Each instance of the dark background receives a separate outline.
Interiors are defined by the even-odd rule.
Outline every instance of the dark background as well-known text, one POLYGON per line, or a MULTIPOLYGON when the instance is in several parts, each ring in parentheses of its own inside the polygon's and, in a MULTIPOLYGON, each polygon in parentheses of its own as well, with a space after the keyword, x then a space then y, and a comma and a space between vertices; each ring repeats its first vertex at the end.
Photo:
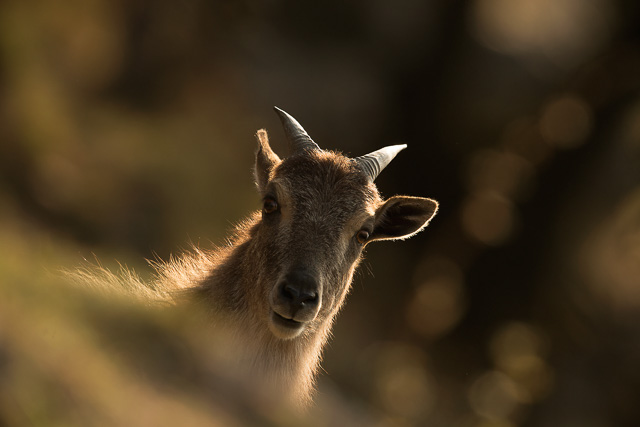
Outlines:
MULTIPOLYGON (((7 295, 20 283, 46 286, 50 272, 96 256, 107 266, 130 265, 144 277, 150 274, 144 258, 167 258, 194 243, 207 248, 222 243, 232 226, 260 205, 251 177, 256 129, 268 128, 275 151, 284 156, 288 150, 272 106, 277 105, 296 117, 320 146, 355 156, 395 143, 409 144, 376 181, 382 193, 432 197, 440 202, 440 211, 424 232, 408 241, 371 245, 325 353, 317 405, 364 424, 475 426, 632 426, 640 420, 640 104, 640 5, 632 0, 323 1, 8 1, 0 5, 0 277, 7 295)), ((23 307, 5 298, 2 337, 9 360, 27 358, 38 346, 16 345, 23 307)), ((5 386, 10 402, 33 401, 29 380, 10 362, 5 372, 22 391, 5 386)), ((59 418, 49 402, 35 409, 23 403, 6 420, 59 418)))

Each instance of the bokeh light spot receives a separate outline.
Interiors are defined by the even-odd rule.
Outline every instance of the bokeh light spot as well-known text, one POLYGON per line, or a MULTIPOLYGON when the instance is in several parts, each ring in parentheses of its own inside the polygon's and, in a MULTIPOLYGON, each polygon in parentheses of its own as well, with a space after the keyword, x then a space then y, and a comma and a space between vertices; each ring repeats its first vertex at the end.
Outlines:
POLYGON ((519 322, 513 322, 505 325, 494 334, 490 344, 490 352, 496 367, 506 374, 520 387, 522 400, 530 402, 538 400, 546 395, 551 388, 553 380, 553 375, 544 358, 548 351, 548 340, 535 328, 527 324, 519 322))
POLYGON ((474 5, 471 20, 471 28, 477 40, 488 48, 503 53, 528 57, 537 61, 550 60, 561 67, 570 67, 594 53, 603 42, 608 38, 609 30, 614 18, 611 6, 604 0, 594 0, 587 2, 580 0, 477 0, 474 5))
POLYGON ((493 192, 481 192, 470 196, 467 200, 462 213, 462 221, 465 231, 470 235, 481 242, 488 245, 497 246, 506 242, 513 232, 516 220, 513 205, 509 200, 493 192))
POLYGON ((472 191, 494 191, 507 197, 513 197, 521 193, 523 188, 529 183, 533 174, 533 168, 525 159, 518 155, 507 151, 489 150, 482 150, 474 155, 469 166, 469 185, 472 191))
POLYGON ((521 396, 517 385, 506 375, 497 371, 491 371, 479 377, 471 386, 469 392, 469 400, 472 408, 478 415, 493 420, 507 420, 513 415, 520 405, 521 396))
POLYGON ((375 390, 379 403, 392 415, 415 419, 427 414, 433 407, 436 397, 435 385, 425 365, 425 353, 417 347, 408 344, 388 342, 375 347, 373 373, 375 380, 375 390))
POLYGON ((458 323, 464 312, 466 305, 462 271, 456 265, 446 260, 436 260, 425 265, 425 270, 433 270, 428 274, 419 274, 416 279, 419 283, 410 300, 406 311, 407 321, 412 330, 429 339, 437 338, 447 333, 458 323))
POLYGON ((590 236, 581 259, 581 266, 586 279, 586 283, 598 300, 605 303, 619 315, 625 314, 630 315, 635 319, 640 308, 640 186, 636 186, 633 192, 615 206, 610 207, 611 213, 590 236))
POLYGON ((591 127, 592 115, 590 107, 582 100, 573 96, 563 96, 549 103, 544 109, 540 121, 540 131, 545 140, 559 148, 573 148, 583 143, 589 134, 591 127))

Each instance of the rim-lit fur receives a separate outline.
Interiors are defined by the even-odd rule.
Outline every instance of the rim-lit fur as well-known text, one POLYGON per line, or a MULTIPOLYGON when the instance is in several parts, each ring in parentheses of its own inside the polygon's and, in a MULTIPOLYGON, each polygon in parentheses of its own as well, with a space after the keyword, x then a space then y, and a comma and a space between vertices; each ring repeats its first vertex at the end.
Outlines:
POLYGON ((258 370, 277 380, 279 390, 289 390, 292 398, 303 401, 308 400, 319 361, 322 347, 328 336, 334 318, 343 303, 362 253, 362 245, 354 237, 364 222, 375 215, 375 208, 381 201, 376 189, 350 160, 340 155, 324 151, 317 151, 308 155, 292 157, 281 163, 272 171, 271 178, 261 190, 262 196, 273 195, 278 199, 280 210, 276 217, 261 213, 253 215, 240 230, 233 249, 229 255, 195 290, 200 297, 206 298, 211 306, 223 311, 224 317, 241 331, 242 349, 258 370), (302 326, 302 330, 290 337, 272 325, 272 296, 281 280, 293 268, 303 268, 317 277, 321 291, 319 311, 302 326))
MULTIPOLYGON (((365 245, 372 241, 407 238, 423 229, 437 210, 437 203, 430 199, 402 196, 383 201, 370 177, 359 163, 340 154, 319 149, 302 150, 282 160, 270 149, 266 132, 259 130, 255 174, 258 190, 265 203, 265 209, 252 215, 238 227, 228 247, 210 253, 199 251, 157 266, 159 277, 151 287, 158 298, 195 302, 210 312, 218 327, 229 332, 232 338, 229 350, 238 362, 238 367, 280 397, 303 405, 309 402, 323 346, 329 335, 334 318, 343 304, 365 245)), ((119 281, 129 281, 128 288, 135 287, 141 282, 128 278, 119 281)), ((103 279, 86 276, 87 280, 95 282, 103 279)))

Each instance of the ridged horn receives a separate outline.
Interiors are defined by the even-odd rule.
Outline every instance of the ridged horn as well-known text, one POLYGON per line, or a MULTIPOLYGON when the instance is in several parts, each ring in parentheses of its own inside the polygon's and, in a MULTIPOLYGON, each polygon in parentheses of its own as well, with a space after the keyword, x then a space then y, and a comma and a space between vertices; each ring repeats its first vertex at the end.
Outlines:
POLYGON ((316 150, 321 150, 319 146, 313 141, 296 119, 278 107, 274 107, 275 112, 277 113, 282 123, 286 137, 292 148, 292 153, 298 153, 307 150, 311 151, 316 150))
POLYGON ((381 149, 359 157, 354 159, 361 167, 370 179, 373 182, 379 174, 394 158, 398 153, 407 147, 406 143, 400 145, 388 146, 381 149))

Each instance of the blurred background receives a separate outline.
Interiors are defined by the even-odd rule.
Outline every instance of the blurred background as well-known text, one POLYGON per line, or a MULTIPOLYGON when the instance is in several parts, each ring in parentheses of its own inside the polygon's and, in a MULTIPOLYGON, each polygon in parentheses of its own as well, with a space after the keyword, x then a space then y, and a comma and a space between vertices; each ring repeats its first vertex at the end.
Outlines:
POLYGON ((635 426, 640 420, 640 14, 640 3, 633 0, 396 0, 303 2, 290 0, 183 1, 7 0, 0 3, 0 425, 178 425, 293 425, 285 417, 258 411, 255 419, 233 418, 248 411, 216 400, 215 378, 199 388, 184 380, 199 370, 174 371, 170 385, 155 383, 121 360, 122 348, 105 345, 106 336, 127 336, 142 343, 154 372, 198 359, 172 341, 170 321, 147 318, 129 307, 115 310, 126 322, 113 323, 111 307, 68 290, 58 272, 97 257, 108 269, 127 264, 145 278, 152 274, 144 259, 166 259, 194 243, 206 249, 222 243, 232 226, 260 206, 251 175, 256 129, 268 128, 275 151, 284 156, 288 150, 272 106, 277 105, 296 117, 320 146, 357 156, 394 143, 409 144, 376 181, 383 195, 404 194, 437 198, 441 209, 425 232, 407 241, 371 245, 325 353, 313 418, 318 425, 441 426, 635 426), (149 337, 158 335, 172 343, 154 347, 149 337))

